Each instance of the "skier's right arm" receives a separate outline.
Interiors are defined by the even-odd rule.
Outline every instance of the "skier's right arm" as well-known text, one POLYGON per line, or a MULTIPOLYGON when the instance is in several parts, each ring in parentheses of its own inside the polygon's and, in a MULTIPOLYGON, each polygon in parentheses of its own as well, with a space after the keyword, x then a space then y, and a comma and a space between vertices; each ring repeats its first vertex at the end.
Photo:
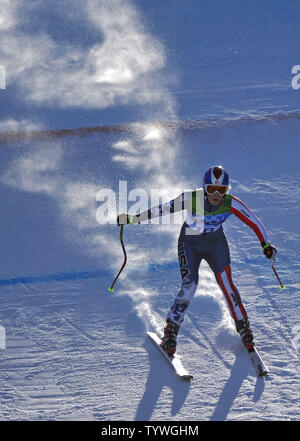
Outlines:
POLYGON ((185 208, 184 205, 185 193, 180 194, 180 195, 168 202, 151 208, 141 213, 135 214, 137 215, 122 214, 117 217, 117 221, 118 225, 125 224, 133 224, 143 222, 165 214, 172 214, 176 212, 181 211, 185 208))

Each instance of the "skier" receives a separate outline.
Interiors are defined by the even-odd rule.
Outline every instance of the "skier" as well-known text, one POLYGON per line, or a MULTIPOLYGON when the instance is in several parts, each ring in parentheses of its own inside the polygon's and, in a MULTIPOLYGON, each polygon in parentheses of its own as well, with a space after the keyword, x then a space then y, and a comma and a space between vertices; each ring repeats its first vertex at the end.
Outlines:
POLYGON ((188 214, 182 226, 178 241, 178 257, 182 280, 180 291, 176 296, 167 317, 161 345, 169 356, 174 356, 176 349, 176 341, 178 333, 188 307, 197 289, 199 277, 198 272, 202 258, 207 262, 214 273, 217 282, 226 299, 237 330, 245 347, 249 352, 254 351, 254 340, 247 313, 238 290, 232 280, 229 249, 222 225, 231 214, 235 215, 255 232, 260 242, 265 256, 269 259, 276 256, 277 251, 270 243, 264 226, 254 213, 241 201, 229 193, 229 176, 222 166, 215 166, 207 170, 203 179, 203 189, 183 193, 169 202, 150 209, 136 215, 120 214, 117 219, 117 224, 135 224, 159 216, 186 209, 188 214), (198 209, 201 204, 201 196, 203 201, 202 212, 198 209))

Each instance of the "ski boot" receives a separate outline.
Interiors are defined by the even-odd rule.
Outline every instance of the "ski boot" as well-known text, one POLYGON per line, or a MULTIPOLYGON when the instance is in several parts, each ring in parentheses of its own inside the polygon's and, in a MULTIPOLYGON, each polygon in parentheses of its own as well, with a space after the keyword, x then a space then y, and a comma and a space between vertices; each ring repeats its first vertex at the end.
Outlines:
POLYGON ((248 319, 244 319, 236 321, 236 329, 237 331, 240 335, 243 343, 248 352, 253 352, 254 350, 253 334, 250 328, 250 324, 248 319))
POLYGON ((176 350, 176 339, 178 334, 179 326, 171 321, 167 320, 166 326, 164 329, 164 336, 162 337, 161 346, 167 354, 171 357, 175 354, 176 350))

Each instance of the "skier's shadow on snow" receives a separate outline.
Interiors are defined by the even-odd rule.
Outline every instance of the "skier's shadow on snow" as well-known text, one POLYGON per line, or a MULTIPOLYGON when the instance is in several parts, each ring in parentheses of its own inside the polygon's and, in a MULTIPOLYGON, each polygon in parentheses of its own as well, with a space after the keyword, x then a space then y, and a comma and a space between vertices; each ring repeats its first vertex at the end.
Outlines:
POLYGON ((135 421, 148 421, 151 417, 156 406, 159 401, 159 398, 164 388, 166 387, 172 390, 173 396, 171 411, 172 416, 176 415, 179 412, 185 401, 190 389, 190 381, 180 379, 176 374, 168 363, 155 347, 148 337, 143 346, 147 351, 149 355, 150 369, 143 397, 140 402, 136 414, 135 421))
MULTIPOLYGON (((233 366, 232 366, 230 378, 228 380, 221 394, 218 402, 212 416, 211 417, 211 421, 225 421, 229 413, 234 401, 238 394, 243 382, 251 373, 252 367, 248 366, 249 360, 246 360, 247 356, 243 357, 239 350, 236 354, 236 359, 233 366), (245 361, 247 362, 245 365, 245 361)), ((257 402, 262 394, 264 389, 264 379, 258 377, 257 379, 253 395, 252 401, 257 402)))

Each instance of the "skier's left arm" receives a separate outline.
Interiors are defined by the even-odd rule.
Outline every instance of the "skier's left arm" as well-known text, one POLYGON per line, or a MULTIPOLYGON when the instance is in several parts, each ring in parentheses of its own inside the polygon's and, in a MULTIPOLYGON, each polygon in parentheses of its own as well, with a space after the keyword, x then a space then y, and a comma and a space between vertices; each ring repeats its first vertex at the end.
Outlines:
POLYGON ((231 212, 235 215, 246 224, 253 230, 260 241, 263 251, 263 252, 267 258, 270 258, 276 254, 276 250, 270 243, 269 239, 268 234, 263 224, 259 218, 241 201, 237 197, 232 196, 231 212))

